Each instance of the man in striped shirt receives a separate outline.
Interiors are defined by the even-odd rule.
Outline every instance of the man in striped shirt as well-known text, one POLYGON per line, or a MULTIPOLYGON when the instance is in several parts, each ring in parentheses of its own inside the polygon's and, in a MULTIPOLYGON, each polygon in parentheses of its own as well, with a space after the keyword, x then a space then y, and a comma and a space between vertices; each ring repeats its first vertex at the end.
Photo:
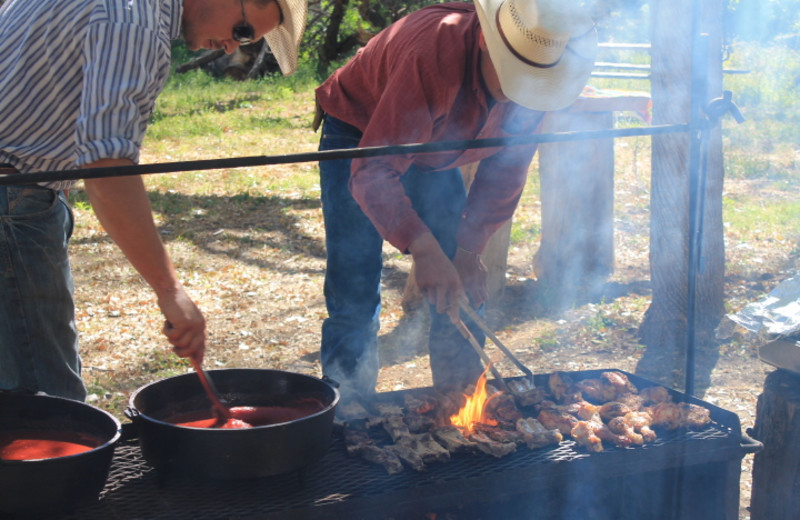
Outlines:
MULTIPOLYGON (((305 26, 306 0, 6 0, 0 11, 0 175, 24 176, 33 172, 123 166, 137 163, 146 125, 170 70, 170 41, 182 37, 190 49, 222 49, 231 54, 239 45, 265 37, 285 75, 295 71, 298 43, 305 26)), ((0 189, 0 390, 43 392, 78 400, 85 399, 74 315, 73 290, 67 247, 73 226, 73 216, 62 190, 69 188, 72 180, 28 185, 23 180, 0 189)), ((100 223, 156 294, 159 307, 167 324, 163 331, 179 357, 191 356, 202 361, 206 339, 205 318, 182 286, 156 228, 143 182, 139 175, 86 179, 84 186, 100 223)))

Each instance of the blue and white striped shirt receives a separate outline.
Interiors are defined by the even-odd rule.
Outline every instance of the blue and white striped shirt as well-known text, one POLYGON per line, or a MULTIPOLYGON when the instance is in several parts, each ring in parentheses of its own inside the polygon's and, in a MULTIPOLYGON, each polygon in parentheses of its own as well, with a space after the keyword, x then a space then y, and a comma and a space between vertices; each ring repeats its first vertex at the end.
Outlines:
MULTIPOLYGON (((170 40, 180 37, 182 0, 7 0, 0 10, 0 163, 10 163, 24 174, 29 172, 71 169, 105 158, 127 158, 137 162, 148 120, 169 73, 170 63, 170 40)), ((48 185, 53 188, 67 188, 73 181, 48 185)))

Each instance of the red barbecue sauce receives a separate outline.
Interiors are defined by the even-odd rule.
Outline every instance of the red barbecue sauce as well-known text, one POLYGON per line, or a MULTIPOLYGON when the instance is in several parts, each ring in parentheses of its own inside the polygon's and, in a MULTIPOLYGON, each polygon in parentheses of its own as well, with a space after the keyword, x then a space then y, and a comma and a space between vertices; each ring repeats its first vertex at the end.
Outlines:
POLYGON ((182 426, 200 428, 212 428, 235 429, 269 425, 293 421, 316 413, 325 408, 322 402, 313 398, 298 398, 285 405, 273 406, 237 406, 229 408, 232 417, 224 423, 220 423, 211 410, 195 411, 177 414, 166 418, 166 422, 182 426))
POLYGON ((82 433, 33 430, 0 432, 0 460, 34 460, 55 458, 79 454, 89 451, 99 446, 103 443, 100 439, 82 433))

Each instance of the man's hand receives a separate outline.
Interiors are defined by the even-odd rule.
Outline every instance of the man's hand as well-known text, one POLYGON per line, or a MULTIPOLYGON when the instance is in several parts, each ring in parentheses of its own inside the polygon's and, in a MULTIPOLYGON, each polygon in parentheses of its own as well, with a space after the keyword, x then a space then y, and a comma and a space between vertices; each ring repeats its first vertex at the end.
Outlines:
POLYGON ((461 282, 466 292, 471 299, 474 306, 479 307, 488 297, 488 293, 487 282, 488 272, 479 255, 475 253, 465 250, 459 247, 453 261, 454 266, 459 274, 461 282))
POLYGON ((163 331, 168 340, 173 346, 173 350, 179 357, 191 357, 201 364, 203 360, 206 342, 206 324, 203 315, 181 287, 178 291, 165 295, 158 295, 158 305, 166 319, 163 331))
POLYGON ((436 240, 431 233, 425 233, 417 238, 408 246, 415 263, 415 274, 416 282, 420 291, 431 304, 435 304, 437 313, 447 313, 455 325, 460 319, 459 301, 467 301, 458 272, 452 262, 444 253, 436 240))

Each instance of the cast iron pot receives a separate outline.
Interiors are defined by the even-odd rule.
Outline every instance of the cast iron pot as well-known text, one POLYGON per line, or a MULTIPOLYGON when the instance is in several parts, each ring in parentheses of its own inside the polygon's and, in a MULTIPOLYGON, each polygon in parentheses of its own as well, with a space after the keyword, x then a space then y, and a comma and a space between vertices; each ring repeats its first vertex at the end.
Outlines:
POLYGON ((306 375, 269 369, 227 369, 206 371, 228 406, 272 406, 284 404, 290 399, 309 397, 317 399, 324 405, 320 411, 293 421, 241 429, 196 428, 176 425, 165 420, 181 414, 211 408, 197 374, 190 373, 157 381, 138 389, 131 397, 127 414, 135 425, 144 459, 160 471, 169 474, 181 474, 199 478, 238 479, 265 477, 297 470, 321 458, 330 447, 335 409, 339 399, 339 392, 325 381, 306 375))
POLYGON ((57 397, 14 393, 0 393, 0 432, 51 430, 57 438, 59 433, 76 432, 92 436, 102 442, 98 447, 84 453, 56 458, 33 460, 0 460, 0 512, 8 514, 20 514, 51 510, 67 510, 81 503, 96 500, 106 483, 115 446, 121 435, 120 421, 108 413, 85 403, 57 397))

